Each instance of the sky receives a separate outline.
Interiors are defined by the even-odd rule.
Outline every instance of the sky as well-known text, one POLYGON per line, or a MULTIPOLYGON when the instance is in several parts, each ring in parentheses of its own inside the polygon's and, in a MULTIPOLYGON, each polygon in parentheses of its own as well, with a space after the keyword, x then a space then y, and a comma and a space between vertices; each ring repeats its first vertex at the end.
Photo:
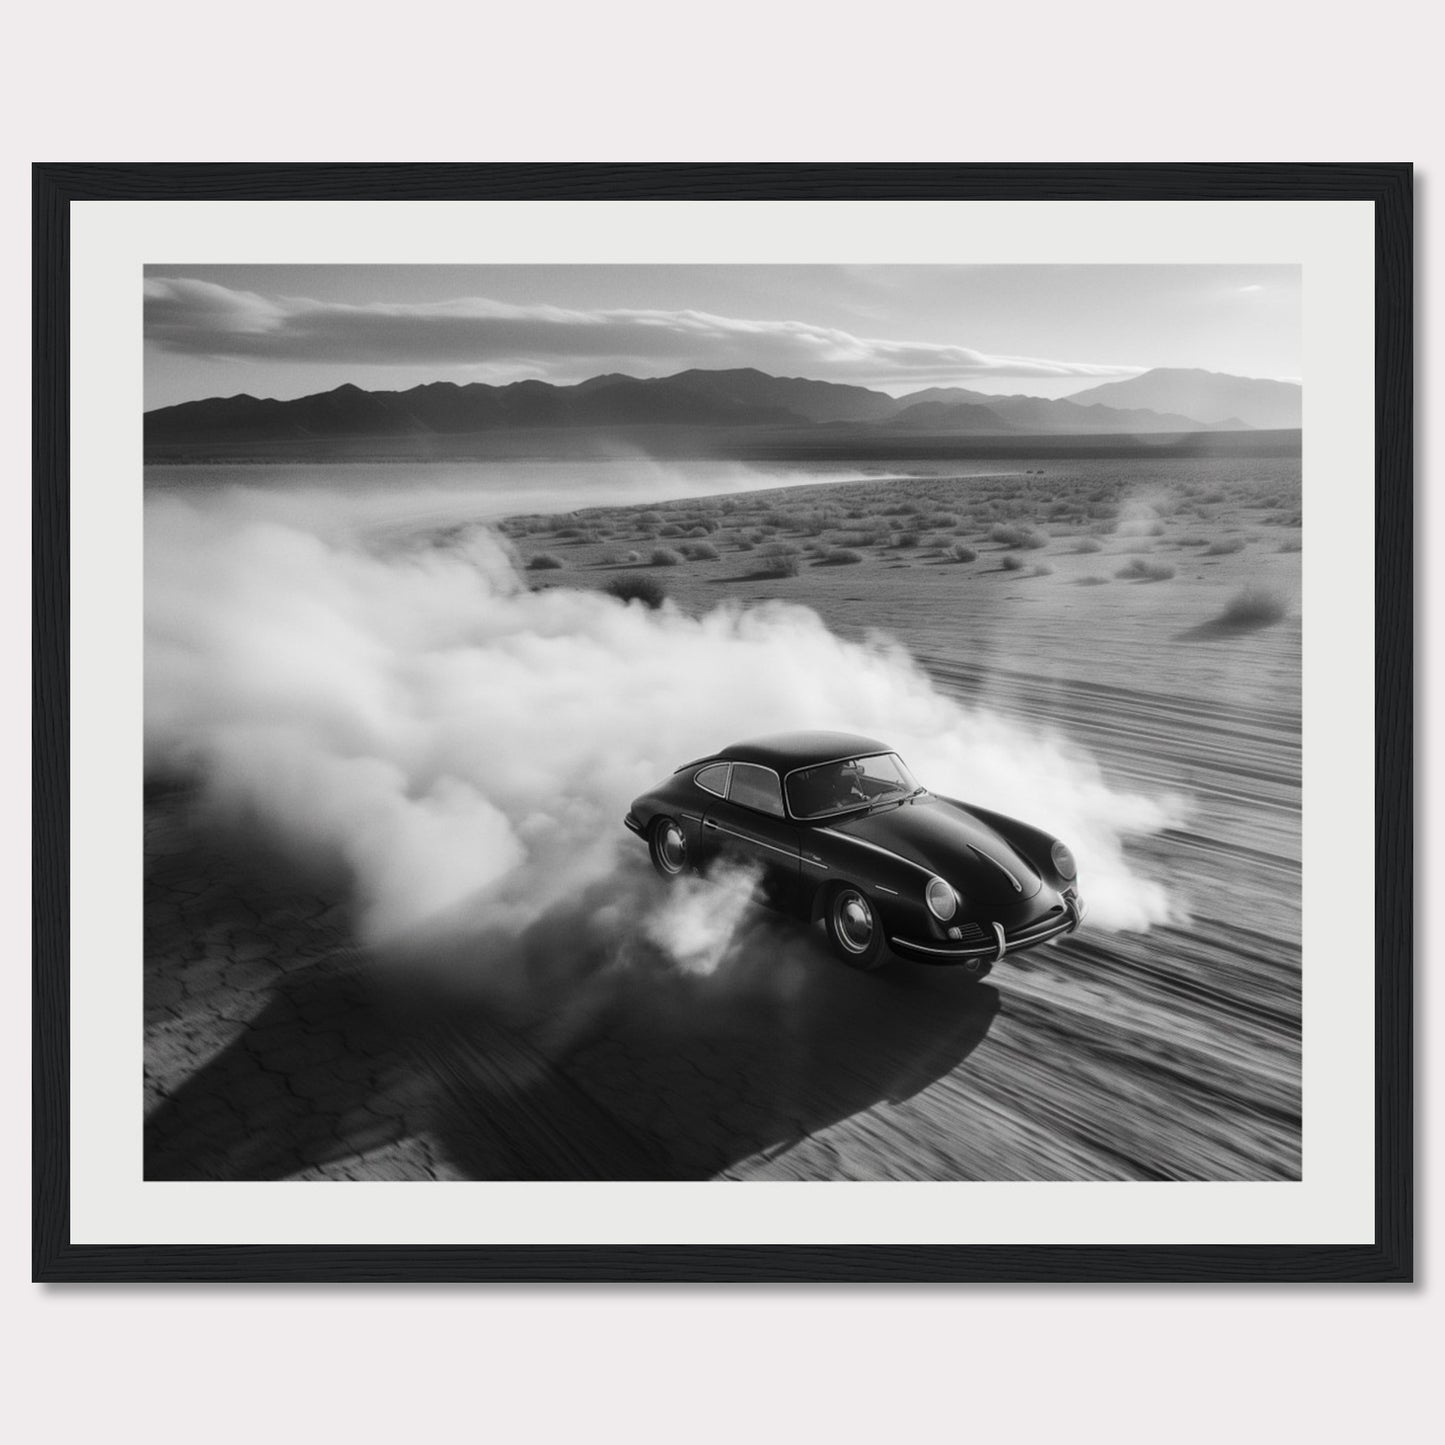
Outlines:
POLYGON ((697 368, 755 367, 773 374, 856 384, 899 395, 942 384, 995 394, 1063 396, 1156 367, 1186 367, 1294 381, 1301 380, 1300 268, 1281 266, 385 266, 165 265, 145 272, 145 406, 150 409, 197 398, 241 394, 285 399, 353 384, 368 390, 401 390, 432 381, 507 383, 530 378, 566 385, 612 371, 645 378, 697 368))

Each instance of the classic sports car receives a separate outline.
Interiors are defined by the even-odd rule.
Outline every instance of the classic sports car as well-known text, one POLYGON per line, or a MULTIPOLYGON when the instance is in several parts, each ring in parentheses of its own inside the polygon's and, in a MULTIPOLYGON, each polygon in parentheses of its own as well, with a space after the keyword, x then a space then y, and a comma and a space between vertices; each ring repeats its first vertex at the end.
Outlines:
POLYGON ((926 791, 885 743, 849 734, 807 731, 741 742, 679 768, 669 779, 633 802, 624 824, 647 842, 653 866, 667 880, 727 858, 759 871, 764 902, 824 926, 836 954, 850 966, 871 970, 884 962, 889 947, 904 956, 929 963, 957 963, 979 978, 1006 954, 1046 943, 1075 930, 1085 914, 1072 853, 1062 842, 1022 822, 926 791))

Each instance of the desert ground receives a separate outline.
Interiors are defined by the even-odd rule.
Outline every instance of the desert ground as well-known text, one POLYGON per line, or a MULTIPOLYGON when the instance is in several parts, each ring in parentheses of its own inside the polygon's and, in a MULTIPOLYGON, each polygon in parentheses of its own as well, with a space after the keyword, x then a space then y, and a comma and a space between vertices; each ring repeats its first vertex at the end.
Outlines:
MULTIPOLYGON (((981 985, 954 971, 896 961, 875 975, 848 972, 805 930, 762 911, 746 914, 728 968, 695 976, 656 963, 608 970, 588 925, 590 897, 515 939, 478 941, 500 986, 471 989, 464 958, 400 973, 360 944, 337 880, 298 876, 249 840, 208 826, 187 787, 155 782, 146 794, 145 1173, 151 1179, 1290 1179, 1300 1177, 1300 471, 1297 459, 1073 461, 1052 457, 986 475, 954 476, 943 462, 912 475, 555 515, 515 513, 500 526, 530 587, 588 587, 700 614, 724 599, 801 601, 845 638, 883 632, 905 645, 942 691, 1085 746, 1112 781, 1189 799, 1188 820, 1142 842, 1131 862, 1178 900, 1177 921, 1136 933, 1085 928, 1056 946, 1006 958, 981 985)), ((627 864, 629 888, 656 888, 640 844, 627 864)), ((446 547, 452 530, 441 526, 424 540, 446 547)))

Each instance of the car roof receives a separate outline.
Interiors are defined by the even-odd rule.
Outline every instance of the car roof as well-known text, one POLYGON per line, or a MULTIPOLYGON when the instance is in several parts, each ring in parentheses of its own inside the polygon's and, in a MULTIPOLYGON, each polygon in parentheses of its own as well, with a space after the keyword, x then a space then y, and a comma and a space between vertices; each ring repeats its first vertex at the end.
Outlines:
POLYGON ((824 731, 801 731, 766 736, 735 743, 723 749, 716 755, 719 759, 760 764, 782 772, 836 759, 893 751, 888 745, 875 739, 849 733, 824 731))

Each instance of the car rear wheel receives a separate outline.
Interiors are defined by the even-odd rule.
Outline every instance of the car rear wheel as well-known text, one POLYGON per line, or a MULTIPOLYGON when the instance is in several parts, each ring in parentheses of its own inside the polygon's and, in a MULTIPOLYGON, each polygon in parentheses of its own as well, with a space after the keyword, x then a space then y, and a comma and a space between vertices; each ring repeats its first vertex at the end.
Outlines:
POLYGON ((655 822, 649 832, 649 848, 651 860, 655 869, 664 879, 673 880, 681 876, 689 867, 686 837, 680 824, 670 817, 662 817, 655 822))
POLYGON ((886 958, 886 942, 881 921, 872 902, 862 890, 851 885, 839 885, 830 893, 825 915, 827 931, 835 953, 848 966, 863 970, 871 970, 880 966, 886 958))

